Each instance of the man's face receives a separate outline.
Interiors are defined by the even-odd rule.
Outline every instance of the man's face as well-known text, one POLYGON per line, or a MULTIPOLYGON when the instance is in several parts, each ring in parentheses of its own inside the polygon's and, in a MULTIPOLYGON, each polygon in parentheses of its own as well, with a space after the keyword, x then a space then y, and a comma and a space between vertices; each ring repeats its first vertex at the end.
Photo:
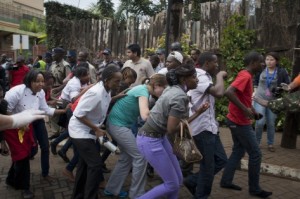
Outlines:
POLYGON ((133 59, 137 56, 135 52, 134 54, 131 50, 127 49, 127 54, 128 58, 132 60, 133 59))
POLYGON ((111 57, 110 54, 103 53, 104 60, 107 62, 109 61, 111 57))
POLYGON ((177 68, 180 64, 181 63, 177 61, 174 57, 170 56, 169 55, 166 61, 166 66, 168 70, 177 68))
POLYGON ((211 61, 206 62, 208 70, 207 71, 211 76, 215 76, 218 72, 219 71, 218 60, 216 55, 213 55, 213 60, 211 61))
POLYGON ((198 62, 199 57, 199 53, 198 55, 197 52, 194 50, 192 50, 191 53, 191 58, 192 58, 194 62, 198 62))
POLYGON ((61 53, 53 53, 52 55, 52 59, 57 62, 60 62, 62 60, 63 56, 63 54, 61 53))

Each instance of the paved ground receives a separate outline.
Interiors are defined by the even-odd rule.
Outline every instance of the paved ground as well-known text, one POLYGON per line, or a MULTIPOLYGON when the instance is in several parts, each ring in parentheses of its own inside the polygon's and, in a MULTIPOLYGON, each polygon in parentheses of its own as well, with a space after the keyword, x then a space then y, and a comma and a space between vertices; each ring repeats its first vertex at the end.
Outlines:
MULTIPOLYGON (((72 193, 73 183, 70 182, 60 173, 66 164, 59 158, 61 157, 50 155, 51 167, 50 174, 56 178, 54 182, 50 183, 41 179, 40 172, 40 160, 39 155, 33 160, 31 162, 31 187, 35 194, 37 199, 69 199, 72 193)), ((300 168, 300 136, 298 136, 298 142, 297 149, 284 149, 280 147, 281 133, 276 133, 276 153, 268 152, 264 133, 263 145, 262 143, 263 162, 269 165, 286 166, 284 167, 296 169, 298 172, 300 168)), ((272 199, 300 199, 300 181, 288 178, 284 178, 267 175, 261 175, 261 186, 266 190, 273 191, 272 199)), ((212 194, 210 198, 215 199, 221 199, 225 198, 236 199, 234 198, 244 199, 251 198, 248 193, 247 184, 247 171, 237 171, 236 173, 234 182, 243 187, 243 191, 233 191, 219 188, 219 184, 221 173, 218 174, 215 179, 212 194)), ((5 180, 10 164, 10 157, 1 157, 0 158, 0 199, 19 199, 21 195, 19 191, 16 191, 5 185, 5 180)), ((220 129, 222 142, 228 155, 230 154, 232 145, 231 136, 229 130, 225 128, 220 129)), ((157 175, 152 179, 148 179, 147 190, 161 182, 157 175)), ((187 199, 192 197, 184 186, 182 187, 180 193, 180 199, 187 199)), ((112 169, 118 157, 117 155, 109 157, 107 164, 112 169)), ((130 176, 125 184, 124 189, 128 189, 130 182, 130 176)), ((99 190, 100 198, 110 198, 102 196, 102 190, 99 190)), ((72 152, 69 152, 67 156, 71 157, 72 152)), ((195 169, 196 171, 199 165, 195 165, 195 169)), ((109 178, 109 174, 104 177, 109 178)))

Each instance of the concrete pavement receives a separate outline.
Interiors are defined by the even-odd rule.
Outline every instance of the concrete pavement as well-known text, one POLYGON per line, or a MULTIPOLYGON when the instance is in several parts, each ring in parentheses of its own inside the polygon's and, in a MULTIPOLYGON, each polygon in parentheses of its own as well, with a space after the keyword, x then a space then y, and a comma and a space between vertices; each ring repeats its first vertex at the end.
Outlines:
MULTIPOLYGON (((271 152, 267 151, 266 136, 264 132, 262 146, 263 162, 265 166, 264 172, 268 171, 267 175, 262 174, 260 182, 263 189, 274 192, 271 199, 300 199, 300 179, 297 178, 297 173, 300 169, 300 136, 298 136, 297 149, 284 149, 280 147, 281 134, 276 132, 276 145, 275 143, 276 152, 271 152), (281 168, 277 170, 273 168, 281 168)), ((50 170, 50 175, 56 178, 52 183, 42 180, 40 173, 40 158, 38 154, 31 162, 31 188, 34 192, 37 199, 69 199, 72 193, 73 184, 64 177, 61 173, 66 164, 63 161, 59 156, 53 156, 51 153, 50 158, 51 167, 50 170)), ((244 170, 236 172, 234 182, 242 187, 243 191, 234 191, 220 188, 219 185, 220 179, 222 172, 216 175, 211 196, 212 199, 235 198, 243 199, 252 198, 248 193, 247 181, 248 182, 247 172, 244 170)), ((10 166, 10 157, 0 156, 0 199, 17 199, 21 198, 21 193, 6 186, 5 182, 6 176, 10 166)), ((220 128, 220 135, 227 154, 230 154, 232 145, 231 134, 227 128, 220 128)), ((152 179, 148 179, 148 181, 146 189, 149 189, 161 183, 160 177, 156 176, 152 179)), ((185 187, 181 187, 179 199, 187 199, 192 197, 185 187)), ((113 155, 108 158, 107 163, 108 168, 112 169, 119 155, 113 155)), ((128 190, 130 183, 130 178, 129 176, 124 186, 124 190, 128 190)), ((102 190, 99 190, 100 198, 112 198, 102 196, 102 190)), ((68 157, 72 157, 72 151, 68 151, 68 157)), ((247 160, 247 155, 243 160, 244 164, 247 160)), ((200 167, 195 164, 195 171, 200 167)), ((109 174, 105 174, 106 179, 109 179, 109 174)))

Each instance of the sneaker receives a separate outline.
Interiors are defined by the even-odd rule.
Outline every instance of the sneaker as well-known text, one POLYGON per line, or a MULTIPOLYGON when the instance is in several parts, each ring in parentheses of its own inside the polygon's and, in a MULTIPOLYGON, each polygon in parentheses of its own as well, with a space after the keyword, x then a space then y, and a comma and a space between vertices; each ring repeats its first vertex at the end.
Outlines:
POLYGON ((70 161, 68 157, 67 157, 65 153, 60 150, 56 153, 67 163, 71 162, 70 161))
POLYGON ((24 190, 22 193, 22 195, 23 199, 30 199, 34 198, 34 196, 33 192, 32 192, 29 190, 24 190))
POLYGON ((71 182, 75 182, 75 178, 72 172, 68 170, 65 168, 62 172, 62 174, 68 178, 71 182))
MULTIPOLYGON (((128 194, 126 191, 120 191, 119 195, 117 196, 120 198, 125 198, 129 195, 128 194)), ((114 196, 112 193, 106 190, 103 191, 105 192, 103 192, 105 196, 114 196)))
POLYGON ((53 143, 50 144, 51 151, 53 155, 57 155, 56 147, 57 146, 53 143))
POLYGON ((250 191, 250 195, 261 198, 266 198, 272 195, 272 192, 268 192, 268 191, 261 190, 260 192, 256 193, 251 193, 250 191))

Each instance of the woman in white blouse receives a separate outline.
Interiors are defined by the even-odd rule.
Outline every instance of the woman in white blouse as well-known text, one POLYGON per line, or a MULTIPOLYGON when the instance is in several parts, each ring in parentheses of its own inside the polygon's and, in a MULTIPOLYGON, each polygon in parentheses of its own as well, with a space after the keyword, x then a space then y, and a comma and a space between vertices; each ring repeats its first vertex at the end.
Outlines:
POLYGON ((96 138, 105 134, 105 132, 99 128, 106 118, 107 111, 111 100, 111 95, 110 91, 118 89, 122 78, 122 75, 119 68, 115 66, 108 66, 103 70, 102 77, 102 81, 98 83, 91 88, 81 97, 77 106, 69 123, 69 134, 79 154, 79 162, 77 168, 75 183, 72 198, 97 199, 98 197, 98 189, 100 182, 104 181, 103 173, 101 168, 102 162, 99 151, 96 145, 96 138))
MULTIPOLYGON (((36 138, 41 148, 41 157, 42 175, 46 181, 49 179, 49 145, 47 132, 43 118, 33 122, 28 126, 17 129, 6 130, 5 137, 10 149, 13 162, 7 177, 6 182, 7 184, 12 186, 17 189, 23 189, 23 198, 31 198, 35 195, 29 190, 30 184, 30 169, 29 160, 32 153, 33 145, 37 153, 36 138)), ((42 110, 48 115, 61 114, 65 112, 65 110, 59 110, 51 108, 47 105, 44 92, 42 88, 44 84, 44 78, 42 73, 32 69, 24 78, 24 84, 19 85, 14 87, 5 94, 5 99, 8 103, 8 114, 16 114, 26 110, 42 110)))

